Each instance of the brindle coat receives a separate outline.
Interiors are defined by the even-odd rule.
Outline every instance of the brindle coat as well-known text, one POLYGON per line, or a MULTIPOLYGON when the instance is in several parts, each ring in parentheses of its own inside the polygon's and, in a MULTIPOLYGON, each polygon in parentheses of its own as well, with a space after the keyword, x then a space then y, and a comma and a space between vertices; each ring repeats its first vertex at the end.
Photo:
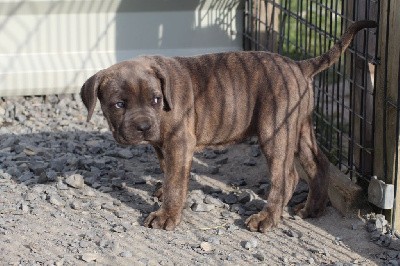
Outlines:
POLYGON ((250 230, 264 232, 279 222, 284 207, 291 197, 299 178, 294 165, 294 156, 297 155, 305 171, 308 175, 309 193, 306 203, 296 211, 302 217, 317 217, 324 211, 327 200, 328 179, 327 174, 329 162, 319 149, 314 135, 312 119, 313 103, 313 93, 312 84, 314 75, 326 69, 336 61, 351 42, 354 35, 363 28, 376 27, 375 21, 361 21, 352 24, 338 42, 326 53, 318 57, 301 61, 295 61, 277 54, 266 52, 234 52, 211 54, 189 57, 142 56, 136 59, 119 63, 100 71, 86 81, 81 90, 81 97, 88 110, 88 121, 91 117, 98 98, 113 135, 117 142, 126 145, 144 143, 150 143, 155 149, 165 176, 162 191, 163 202, 160 209, 150 214, 145 221, 145 226, 172 230, 180 223, 187 192, 193 153, 198 149, 208 146, 216 146, 239 142, 250 136, 257 136, 270 171, 271 185, 270 192, 267 196, 267 203, 263 210, 247 219, 246 224, 250 230))

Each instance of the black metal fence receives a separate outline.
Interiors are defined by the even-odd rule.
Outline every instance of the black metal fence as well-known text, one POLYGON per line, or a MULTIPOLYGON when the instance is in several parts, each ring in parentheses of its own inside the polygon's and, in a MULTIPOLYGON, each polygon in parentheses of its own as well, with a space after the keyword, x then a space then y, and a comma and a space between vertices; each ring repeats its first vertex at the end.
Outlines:
MULTIPOLYGON (((314 88, 315 105, 314 120, 319 145, 328 156, 331 162, 354 181, 366 188, 373 175, 386 182, 394 185, 395 191, 399 188, 398 180, 399 162, 400 74, 400 20, 398 14, 400 10, 400 2, 394 0, 246 0, 245 5, 243 33, 243 50, 267 50, 280 53, 295 59, 303 59, 318 56, 329 49, 349 25, 355 21, 367 19, 378 21, 379 26, 375 29, 362 30, 358 33, 351 46, 334 66, 315 77, 314 88)), ((393 221, 400 229, 400 219, 395 220, 395 212, 391 211, 393 221)), ((394 210, 400 208, 400 200, 395 198, 394 210)))
MULTIPOLYGON (((333 163, 342 170, 349 173, 352 178, 362 182, 368 180, 372 174, 373 156, 374 104, 373 93, 375 68, 377 64, 377 46, 376 29, 361 31, 355 39, 353 45, 333 67, 317 76, 314 83, 315 107, 314 119, 316 128, 317 138, 321 147, 333 163)), ((366 1, 362 11, 359 6, 361 1, 348 1, 352 4, 337 0, 323 1, 302 0, 297 1, 283 0, 279 1, 271 0, 263 1, 259 0, 253 1, 246 1, 244 25, 244 41, 243 45, 245 50, 271 50, 295 59, 302 59, 316 56, 328 50, 352 22, 361 19, 377 19, 378 10, 372 1, 366 1)))

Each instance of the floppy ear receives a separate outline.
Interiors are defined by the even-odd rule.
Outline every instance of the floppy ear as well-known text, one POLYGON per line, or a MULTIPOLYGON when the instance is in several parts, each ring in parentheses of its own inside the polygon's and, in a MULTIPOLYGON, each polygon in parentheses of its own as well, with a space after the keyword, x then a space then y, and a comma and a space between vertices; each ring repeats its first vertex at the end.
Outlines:
POLYGON ((87 80, 83 85, 81 89, 80 95, 83 102, 88 111, 87 120, 87 122, 89 122, 94 112, 95 107, 97 99, 98 89, 101 82, 102 73, 100 71, 94 75, 87 80))
POLYGON ((173 106, 171 98, 171 86, 169 77, 165 70, 163 69, 158 65, 152 67, 157 78, 160 80, 161 88, 163 94, 164 106, 164 111, 168 111, 172 110, 173 106))

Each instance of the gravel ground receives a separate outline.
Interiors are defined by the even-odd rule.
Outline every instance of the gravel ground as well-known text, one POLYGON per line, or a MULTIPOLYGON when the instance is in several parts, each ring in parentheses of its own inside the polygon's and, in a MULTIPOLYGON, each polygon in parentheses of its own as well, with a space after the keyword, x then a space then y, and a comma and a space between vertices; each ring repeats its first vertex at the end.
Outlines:
MULTIPOLYGON (((383 218, 378 215, 343 217, 330 206, 325 215, 318 219, 302 220, 286 211, 281 225, 264 235, 247 231, 244 225, 245 218, 259 210, 264 202, 260 195, 265 194, 269 187, 264 160, 254 139, 222 150, 207 150, 195 155, 190 184, 191 189, 181 225, 173 232, 144 228, 141 223, 149 213, 159 207, 160 203, 152 194, 163 179, 152 146, 120 147, 113 139, 98 108, 90 123, 86 123, 86 113, 77 94, 41 97, 21 97, 0 99, 0 265, 252 265, 398 265, 400 261, 399 240, 390 234, 383 218)), ((308 189, 306 184, 300 183, 289 205, 294 205, 305 200, 308 189)))

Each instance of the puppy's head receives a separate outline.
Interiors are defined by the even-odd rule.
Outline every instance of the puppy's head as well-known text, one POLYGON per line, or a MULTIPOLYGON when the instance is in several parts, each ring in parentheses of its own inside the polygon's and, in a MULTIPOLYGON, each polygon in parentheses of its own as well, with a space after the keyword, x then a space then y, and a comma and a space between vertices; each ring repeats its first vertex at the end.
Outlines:
POLYGON ((164 70, 157 65, 153 64, 149 64, 144 60, 137 61, 127 61, 116 64, 107 69, 100 71, 88 79, 81 88, 81 98, 88 111, 87 121, 91 120, 96 104, 97 98, 100 100, 101 108, 116 141, 125 145, 144 143, 157 143, 160 139, 160 131, 161 113, 169 111, 172 107, 169 80, 164 70))

